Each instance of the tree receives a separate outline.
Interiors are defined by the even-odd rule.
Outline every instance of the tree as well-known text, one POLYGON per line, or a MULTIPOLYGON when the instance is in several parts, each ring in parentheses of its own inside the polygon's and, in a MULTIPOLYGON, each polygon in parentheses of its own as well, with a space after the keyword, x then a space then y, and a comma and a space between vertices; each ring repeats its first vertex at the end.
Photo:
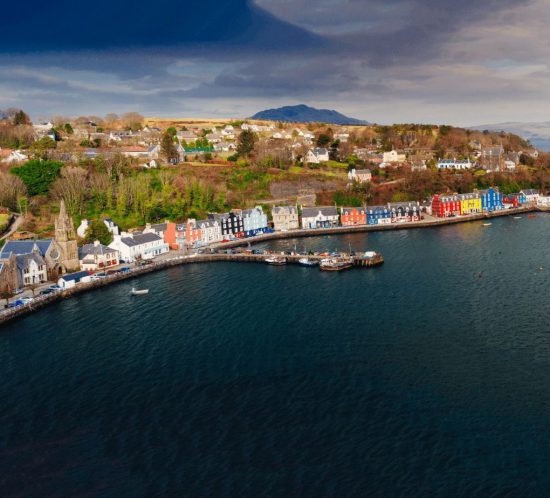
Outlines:
POLYGON ((22 110, 18 110, 13 117, 13 123, 15 126, 20 125, 31 125, 31 121, 29 116, 22 110))
POLYGON ((6 307, 9 305, 9 299, 14 296, 13 292, 7 289, 3 289, 5 290, 0 291, 0 298, 5 300, 6 302, 5 308, 6 307))
POLYGON ((248 130, 243 130, 238 138, 237 153, 241 156, 247 157, 253 152, 257 139, 256 135, 252 131, 248 130))
POLYGON ((173 138, 177 135, 177 131, 175 127, 170 127, 166 129, 166 133, 167 133, 173 138))
POLYGON ((88 192, 88 175, 85 169, 78 167, 74 167, 66 166, 61 171, 61 177, 56 180, 52 188, 52 190, 57 197, 64 200, 69 213, 73 215, 81 212, 84 201, 88 192))
POLYGON ((35 142, 31 145, 31 149, 37 158, 47 159, 46 151, 57 148, 57 144, 55 140, 48 136, 45 136, 39 140, 35 142))
POLYGON ((325 134, 320 134, 317 139, 316 144, 319 147, 324 147, 330 143, 331 142, 331 138, 329 135, 325 134))
POLYGON ((64 130, 68 135, 72 135, 74 132, 72 125, 70 123, 66 123, 63 128, 64 128, 64 130))
POLYGON ((88 228, 85 233, 84 242, 89 243, 93 243, 97 240, 104 245, 109 245, 112 241, 112 235, 105 224, 102 220, 95 220, 90 223, 88 228))
POLYGON ((4 206, 13 211, 18 210, 18 201, 27 194, 27 190, 24 183, 19 177, 0 172, 0 206, 4 206))
POLYGON ((52 183, 56 180, 63 165, 62 162, 36 159, 26 162, 23 166, 11 168, 10 172, 18 177, 22 180, 26 187, 29 195, 33 196, 47 193, 52 183))
POLYGON ((165 132, 162 137, 161 142, 161 151, 166 160, 171 163, 177 161, 179 158, 178 152, 172 137, 169 133, 165 132))

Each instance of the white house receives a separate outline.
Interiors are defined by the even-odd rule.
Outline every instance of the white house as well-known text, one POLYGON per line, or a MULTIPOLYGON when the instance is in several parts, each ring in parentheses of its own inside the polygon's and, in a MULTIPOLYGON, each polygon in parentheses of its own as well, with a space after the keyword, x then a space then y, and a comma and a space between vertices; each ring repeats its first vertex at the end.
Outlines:
POLYGON ((437 166, 438 169, 466 170, 470 169, 474 167, 474 163, 468 159, 464 160, 448 159, 443 159, 438 161, 437 166))
POLYGON ((222 234, 221 226, 217 220, 208 220, 201 220, 197 222, 197 225, 200 230, 200 240, 202 245, 207 245, 212 243, 221 242, 224 238, 222 234))
POLYGON ((291 230, 299 228, 299 222, 298 211, 297 206, 274 206, 272 209, 272 215, 274 227, 275 231, 284 231, 291 230))
POLYGON ((339 226, 339 215, 336 207, 320 207, 302 208, 302 228, 304 229, 327 228, 339 226))
POLYGON ((65 275, 60 278, 57 283, 62 289, 69 289, 75 287, 77 283, 86 283, 91 281, 91 275, 86 271, 82 271, 74 273, 65 275))
POLYGON ((108 246, 119 251, 119 257, 121 262, 134 262, 141 259, 145 260, 152 259, 159 255, 169 252, 169 246, 164 242, 164 238, 154 233, 130 234, 124 232, 120 235, 115 235, 113 242, 108 246))
POLYGON ((41 283, 47 281, 47 264, 43 257, 37 252, 33 252, 29 254, 17 255, 16 258, 16 262, 18 285, 20 287, 41 283))
POLYGON ((102 244, 98 241, 94 241, 94 244, 87 244, 79 248, 79 258, 81 270, 93 271, 102 270, 118 265, 119 263, 118 251, 102 244))
POLYGON ((354 167, 352 170, 348 172, 348 179, 351 181, 356 181, 360 183, 364 183, 369 182, 372 180, 372 174, 370 170, 368 169, 364 169, 356 170, 354 167))
POLYGON ((520 191, 520 195, 523 195, 525 198, 525 203, 529 205, 535 205, 537 204, 540 197, 540 194, 538 190, 534 189, 528 189, 520 191))
POLYGON ((325 148, 320 148, 318 147, 313 149, 308 150, 304 159, 304 162, 307 163, 318 164, 322 162, 329 162, 329 151, 325 148))
POLYGON ((537 201, 537 205, 541 207, 550 207, 550 196, 539 196, 538 200, 537 201))
POLYGON ((349 133, 338 133, 334 134, 334 140, 338 140, 342 143, 347 143, 349 139, 349 133))
MULTIPOLYGON (((86 219, 82 219, 81 223, 77 229, 77 234, 79 238, 84 238, 89 227, 91 223, 86 219)), ((115 224, 113 220, 109 218, 105 218, 103 221, 109 231, 113 235, 119 235, 119 227, 115 224)))
POLYGON ((406 160, 406 155, 395 150, 393 150, 388 152, 384 152, 383 155, 382 162, 386 164, 399 163, 405 162, 406 160))

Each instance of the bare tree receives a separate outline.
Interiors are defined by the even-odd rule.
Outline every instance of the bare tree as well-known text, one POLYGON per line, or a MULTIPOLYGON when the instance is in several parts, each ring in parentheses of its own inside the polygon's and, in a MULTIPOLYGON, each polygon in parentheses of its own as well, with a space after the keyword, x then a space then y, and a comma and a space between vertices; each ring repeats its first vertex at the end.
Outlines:
POLYGON ((6 173, 0 172, 0 206, 4 206, 14 211, 16 211, 18 207, 18 199, 27 195, 27 190, 24 184, 20 178, 6 173))
POLYGON ((81 213, 82 207, 88 191, 89 184, 86 170, 79 167, 64 167, 61 171, 61 177, 53 184, 53 193, 59 198, 64 200, 67 208, 68 212, 72 214, 81 213))

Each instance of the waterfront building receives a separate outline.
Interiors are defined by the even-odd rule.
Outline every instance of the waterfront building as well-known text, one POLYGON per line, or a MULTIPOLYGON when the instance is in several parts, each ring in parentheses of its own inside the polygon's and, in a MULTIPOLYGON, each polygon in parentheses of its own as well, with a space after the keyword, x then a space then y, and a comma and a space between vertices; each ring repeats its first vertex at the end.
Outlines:
POLYGON ((367 206, 367 225, 378 225, 391 224, 391 220, 392 216, 390 211, 387 206, 367 206))
POLYGON ((504 209, 503 200, 503 195, 497 190, 493 187, 489 187, 491 188, 479 191, 481 197, 482 207, 482 211, 490 212, 499 210, 504 209))
POLYGON ((66 273, 61 258, 61 251, 55 240, 51 239, 39 239, 37 240, 8 240, 2 249, 0 256, 0 260, 9 258, 10 254, 17 256, 26 255, 36 253, 42 257, 46 263, 48 275, 48 279, 56 281, 60 274, 66 273))
POLYGON ((460 202, 460 214, 463 215, 474 214, 478 214, 482 212, 482 200, 480 195, 477 191, 473 193, 459 194, 458 195, 460 202))
POLYGON ((114 241, 108 246, 119 251, 119 257, 121 262, 126 262, 130 263, 138 260, 142 260, 152 259, 157 256, 169 252, 169 247, 160 236, 155 233, 129 234, 124 232, 120 235, 114 236, 114 241))
POLYGON ((247 209, 242 211, 243 225, 244 232, 246 237, 257 235, 255 234, 263 233, 267 230, 268 224, 267 215, 263 211, 262 206, 257 206, 252 209, 247 209))
POLYGON ((228 213, 215 213, 207 215, 209 220, 217 221, 221 228, 224 239, 244 237, 244 223, 241 210, 233 210, 228 213))
POLYGON ((298 229, 300 225, 299 226, 299 221, 298 210, 297 206, 274 206, 272 209, 272 216, 274 228, 277 231, 284 231, 298 229))
POLYGON ((118 251, 102 244, 98 241, 94 241, 94 244, 87 244, 79 248, 80 270, 93 271, 103 270, 118 265, 119 261, 118 251))
POLYGON ((432 199, 432 215, 438 217, 444 217, 455 216, 460 215, 460 200, 457 194, 449 195, 444 195, 436 194, 432 199))
POLYGON ((539 196, 539 197, 537 201, 537 205, 543 207, 550 207, 550 196, 539 196))
POLYGON ((420 204, 419 202, 399 202, 395 203, 388 203, 388 209, 391 214, 391 223, 404 222, 418 221, 421 219, 420 204))
POLYGON ((520 195, 523 199, 522 204, 526 204, 532 206, 536 205, 540 196, 540 194, 538 190, 534 189, 526 189, 520 191, 520 195))
POLYGON ((13 292, 17 287, 18 282, 17 275, 16 257, 14 254, 10 254, 6 259, 0 259, 0 292, 13 292))
POLYGON ((302 228, 307 229, 324 228, 337 227, 339 224, 339 215, 336 207, 320 207, 302 208, 302 228))
POLYGON ((341 208, 341 226, 346 226, 367 225, 367 216, 366 209, 362 207, 361 208, 353 207, 345 208, 341 208))
POLYGON ((37 252, 33 252, 33 253, 16 256, 17 280, 17 286, 20 288, 31 285, 39 284, 48 281, 47 265, 43 257, 37 252))
POLYGON ((185 241, 185 224, 179 224, 172 222, 167 222, 166 226, 166 230, 164 232, 164 242, 168 245, 170 249, 175 250, 179 250, 183 248, 185 241))
POLYGON ((75 287, 77 283, 85 283, 91 281, 91 276, 89 272, 85 271, 81 271, 73 273, 64 275, 58 279, 57 284, 63 289, 69 289, 75 287))
POLYGON ((504 195, 502 199, 503 199, 503 208, 507 209, 519 207, 521 205, 520 198, 520 194, 515 193, 511 193, 513 194, 504 195))
POLYGON ((220 224, 217 220, 205 219, 197 222, 200 230, 201 236, 201 245, 207 245, 213 243, 221 242, 223 240, 223 236, 220 224))
POLYGON ((158 235, 160 237, 164 239, 164 234, 167 228, 167 223, 169 222, 164 222, 166 223, 154 224, 147 223, 145 228, 142 233, 154 233, 158 235))
POLYGON ((445 169, 460 170, 466 170, 471 169, 476 165, 468 159, 464 160, 448 159, 442 159, 444 160, 439 160, 437 164, 437 168, 441 170, 445 169))

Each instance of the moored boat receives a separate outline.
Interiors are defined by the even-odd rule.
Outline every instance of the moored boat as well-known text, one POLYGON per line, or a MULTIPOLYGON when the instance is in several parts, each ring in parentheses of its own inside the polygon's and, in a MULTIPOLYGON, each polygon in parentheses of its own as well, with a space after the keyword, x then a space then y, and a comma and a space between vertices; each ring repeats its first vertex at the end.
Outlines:
POLYGON ((298 261, 299 265, 307 267, 312 267, 320 265, 318 264, 320 263, 316 260, 313 260, 306 257, 302 258, 301 257, 298 261))
POLYGON ((143 295, 148 294, 149 290, 150 289, 143 289, 139 290, 135 288, 132 288, 131 291, 131 295, 135 296, 138 295, 143 295))
POLYGON ((335 257, 331 258, 326 258, 320 261, 320 269, 323 271, 340 271, 348 269, 353 267, 353 259, 345 257, 335 257))
POLYGON ((286 263, 286 259, 285 257, 277 256, 272 256, 265 259, 266 263, 271 265, 278 266, 285 265, 286 263))

